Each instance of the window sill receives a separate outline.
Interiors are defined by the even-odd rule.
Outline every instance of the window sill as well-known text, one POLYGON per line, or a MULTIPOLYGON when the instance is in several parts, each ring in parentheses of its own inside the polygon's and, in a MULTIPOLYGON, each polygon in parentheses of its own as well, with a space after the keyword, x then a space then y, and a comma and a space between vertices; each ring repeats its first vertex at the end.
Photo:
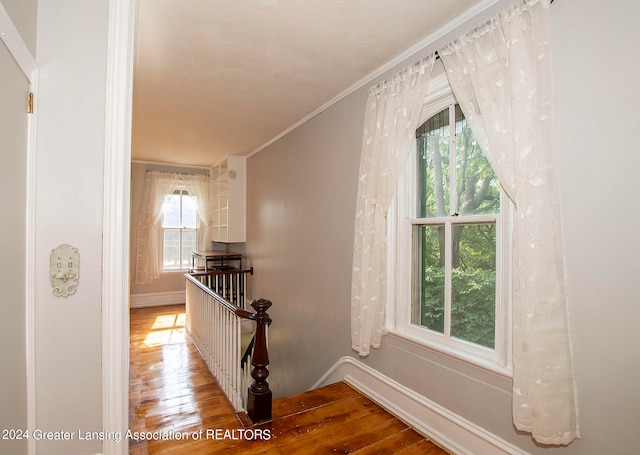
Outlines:
POLYGON ((402 331, 397 329, 387 329, 384 334, 394 336, 412 343, 421 347, 440 354, 452 359, 463 362, 474 367, 479 368, 487 372, 495 374, 506 379, 513 379, 513 372, 511 368, 499 365, 489 360, 485 359, 429 341, 425 339, 402 331))

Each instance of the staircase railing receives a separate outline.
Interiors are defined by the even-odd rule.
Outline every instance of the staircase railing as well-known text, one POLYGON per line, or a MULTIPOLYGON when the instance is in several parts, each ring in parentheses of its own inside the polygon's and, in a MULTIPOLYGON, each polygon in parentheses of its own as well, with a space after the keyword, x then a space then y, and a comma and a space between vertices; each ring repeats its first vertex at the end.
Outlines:
POLYGON ((188 274, 195 278, 201 283, 214 292, 229 302, 240 308, 245 309, 245 301, 247 281, 246 274, 253 275, 253 268, 244 270, 233 268, 227 268, 225 269, 218 269, 207 272, 192 272, 188 274))
POLYGON ((271 419, 271 409, 272 395, 267 381, 269 361, 267 347, 267 327, 272 323, 267 311, 272 304, 269 300, 259 299, 250 302, 254 312, 245 310, 246 274, 252 274, 253 269, 245 270, 232 269, 207 272, 186 274, 186 328, 204 360, 236 411, 245 411, 253 423, 271 419), (256 327, 247 327, 247 321, 253 321, 256 327), (251 364, 252 368, 244 368, 243 361, 251 364))

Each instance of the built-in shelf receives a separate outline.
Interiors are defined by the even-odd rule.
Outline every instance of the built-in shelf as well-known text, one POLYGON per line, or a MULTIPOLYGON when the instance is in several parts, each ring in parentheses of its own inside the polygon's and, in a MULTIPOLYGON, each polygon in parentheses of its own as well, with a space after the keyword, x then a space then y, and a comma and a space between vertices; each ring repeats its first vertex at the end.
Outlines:
POLYGON ((216 242, 233 243, 246 241, 246 158, 238 156, 228 156, 212 168, 213 196, 214 218, 212 230, 212 240, 216 242))

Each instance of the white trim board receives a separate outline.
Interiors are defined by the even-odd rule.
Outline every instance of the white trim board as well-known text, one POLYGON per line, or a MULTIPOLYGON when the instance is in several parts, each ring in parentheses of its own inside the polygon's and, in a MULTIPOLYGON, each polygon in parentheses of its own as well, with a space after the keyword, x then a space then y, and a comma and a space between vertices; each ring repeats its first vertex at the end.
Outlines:
MULTIPOLYGON (((35 318, 35 277, 36 251, 36 236, 35 232, 36 218, 36 141, 38 90, 38 69, 32 72, 30 84, 31 91, 34 95, 33 102, 34 111, 29 116, 27 162, 27 174, 26 178, 27 186, 26 233, 26 260, 27 268, 25 272, 26 284, 26 307, 25 311, 26 321, 26 355, 27 409, 27 424, 31 435, 37 427, 36 416, 36 354, 35 341, 36 337, 35 318)), ((28 454, 36 454, 36 441, 31 437, 28 441, 28 454)))
MULTIPOLYGON (((109 7, 106 94, 104 165, 103 238, 102 325, 102 417, 104 431, 124 433, 128 429, 129 407, 129 298, 129 245, 130 211, 131 133, 134 39, 136 12, 136 0, 109 0, 109 7)), ((128 440, 124 438, 118 442, 107 437, 103 442, 102 451, 105 455, 125 455, 129 453, 128 440)))
POLYGON ((528 453, 481 427, 469 421, 375 370, 353 357, 345 356, 338 360, 314 385, 312 389, 343 380, 357 389, 420 433, 434 441, 446 450, 459 455, 493 454, 516 455, 527 455, 528 453))
POLYGON ((5 8, 1 0, 0 1, 0 38, 7 48, 14 59, 29 82, 32 82, 32 74, 37 68, 35 60, 5 8))
POLYGON ((130 308, 142 308, 158 306, 162 306, 180 304, 185 304, 186 300, 186 291, 161 292, 157 293, 133 294, 130 297, 130 308))

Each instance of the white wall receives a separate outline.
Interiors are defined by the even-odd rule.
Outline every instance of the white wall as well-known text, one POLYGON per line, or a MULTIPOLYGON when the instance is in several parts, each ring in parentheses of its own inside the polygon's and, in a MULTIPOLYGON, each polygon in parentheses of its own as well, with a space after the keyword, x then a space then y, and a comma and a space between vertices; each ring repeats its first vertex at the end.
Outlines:
POLYGON ((274 322, 269 329, 270 383, 275 396, 284 396, 307 389, 341 356, 350 353, 349 308, 351 257, 359 156, 354 151, 360 148, 366 95, 358 94, 344 100, 292 132, 273 145, 248 160, 247 240, 246 251, 248 262, 255 270, 252 280, 254 298, 264 297, 274 302, 269 312, 274 322))
MULTIPOLYGON (((36 237, 35 289, 36 307, 36 428, 47 431, 98 431, 102 430, 101 375, 101 289, 104 138, 108 0, 39 0, 38 7, 37 59, 39 66, 39 94, 37 102, 36 237), (78 248, 80 255, 79 285, 75 294, 66 298, 53 296, 49 280, 49 253, 63 242, 78 248)), ((80 441, 76 440, 66 442, 42 441, 37 443, 38 454, 83 453, 97 453, 103 449, 100 441, 80 441)))
MULTIPOLYGON (((26 238, 27 174, 27 114, 25 108, 26 96, 29 90, 28 82, 3 43, 0 41, 0 134, 0 194, 4 195, 0 220, 0 287, 2 294, 0 301, 0 429, 27 429, 26 329, 26 283, 25 276, 27 251, 26 238)), ((27 441, 0 439, 0 453, 27 454, 27 441)))
MULTIPOLYGON (((636 21, 640 14, 640 4, 629 2, 604 3, 594 0, 560 0, 552 5, 557 119, 557 170, 561 185, 567 257, 567 276, 583 437, 566 448, 537 447, 528 435, 518 435, 511 422, 511 381, 390 336, 365 361, 368 365, 524 450, 536 454, 598 455, 604 453, 638 453, 640 418, 640 361, 635 348, 640 344, 638 303, 640 299, 637 259, 640 255, 640 218, 636 191, 640 154, 633 139, 639 118, 636 109, 639 100, 637 49, 640 39, 636 21)), ((349 332, 350 284, 354 210, 366 86, 248 160, 248 228, 247 255, 255 268, 254 295, 272 300, 270 338, 271 373, 270 382, 277 396, 308 389, 341 355, 351 354, 349 332)), ((461 27, 470 30, 477 22, 461 27)))
POLYGON ((640 344, 640 289, 638 261, 640 257, 640 215, 638 200, 638 170, 640 166, 640 147, 635 139, 639 122, 640 88, 637 75, 640 70, 638 59, 640 2, 561 1, 554 2, 554 52, 556 99, 558 170, 561 186, 567 256, 568 285, 583 438, 580 454, 617 453, 638 453, 640 445, 640 357, 636 349, 640 344))

